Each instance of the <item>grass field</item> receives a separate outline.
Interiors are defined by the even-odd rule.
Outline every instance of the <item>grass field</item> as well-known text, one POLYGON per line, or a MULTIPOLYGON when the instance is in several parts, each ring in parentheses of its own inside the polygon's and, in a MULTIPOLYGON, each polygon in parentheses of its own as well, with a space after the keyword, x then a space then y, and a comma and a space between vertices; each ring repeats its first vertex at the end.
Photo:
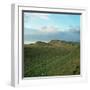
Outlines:
POLYGON ((70 42, 63 41, 57 40, 51 40, 51 41, 47 43, 39 41, 35 42, 37 43, 24 45, 24 77, 30 77, 47 76, 52 76, 69 75, 79 75, 80 73, 80 43, 70 42))

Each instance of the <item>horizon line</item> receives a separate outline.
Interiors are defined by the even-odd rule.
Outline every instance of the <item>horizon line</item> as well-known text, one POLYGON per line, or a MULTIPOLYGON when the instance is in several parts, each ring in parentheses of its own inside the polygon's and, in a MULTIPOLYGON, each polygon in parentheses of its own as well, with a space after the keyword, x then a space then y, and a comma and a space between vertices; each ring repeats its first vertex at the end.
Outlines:
MULTIPOLYGON (((41 42, 48 43, 51 41, 52 41, 54 40, 44 41, 39 40, 37 41, 31 41, 33 42, 27 41, 28 42, 23 44, 34 44, 39 41, 41 42)), ((75 41, 77 40, 71 40, 73 41, 69 40, 71 41, 67 40, 60 40, 56 39, 58 40, 55 39, 54 41, 59 41, 72 42, 79 43, 80 41, 81 40, 75 41)))

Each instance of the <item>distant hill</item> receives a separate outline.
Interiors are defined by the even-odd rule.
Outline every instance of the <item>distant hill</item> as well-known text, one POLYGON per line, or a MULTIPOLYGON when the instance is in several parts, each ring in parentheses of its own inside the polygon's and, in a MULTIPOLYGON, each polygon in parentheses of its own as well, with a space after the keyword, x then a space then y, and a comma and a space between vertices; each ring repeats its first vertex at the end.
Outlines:
POLYGON ((51 44, 58 43, 58 44, 65 43, 71 44, 80 43, 78 42, 69 41, 59 40, 52 40, 48 43, 53 43, 51 44))
POLYGON ((59 47, 71 45, 72 46, 73 45, 77 45, 81 43, 77 42, 69 42, 71 41, 67 42, 69 41, 57 40, 52 40, 48 42, 38 41, 34 43, 28 44, 26 44, 24 45, 29 47, 30 46, 42 46, 49 47, 47 46, 55 47, 53 46, 58 47, 59 47))
POLYGON ((47 43, 46 42, 38 41, 34 44, 41 45, 47 45, 47 43))

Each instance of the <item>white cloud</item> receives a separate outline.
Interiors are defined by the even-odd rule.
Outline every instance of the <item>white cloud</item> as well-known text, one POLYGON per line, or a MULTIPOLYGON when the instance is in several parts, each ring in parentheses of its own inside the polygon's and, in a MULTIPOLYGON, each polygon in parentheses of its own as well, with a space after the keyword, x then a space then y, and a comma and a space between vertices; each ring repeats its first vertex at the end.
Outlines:
POLYGON ((80 27, 78 26, 71 26, 67 28, 67 31, 70 32, 78 32, 79 34, 80 30, 80 27))
POLYGON ((49 20, 49 18, 50 14, 44 13, 25 13, 25 15, 27 18, 28 19, 31 15, 31 18, 35 19, 36 18, 44 19, 45 20, 49 20))
POLYGON ((42 19, 49 20, 49 14, 37 13, 33 13, 32 16, 35 17, 42 19))
POLYGON ((45 34, 46 33, 54 33, 59 32, 59 29, 57 27, 51 26, 44 26, 40 28, 39 31, 40 32, 45 34))
POLYGON ((54 33, 52 34, 62 32, 67 32, 71 30, 66 29, 65 31, 64 29, 57 26, 47 25, 49 26, 44 26, 37 28, 26 28, 25 30, 25 34, 35 34, 33 35, 37 34, 35 35, 40 34, 38 35, 43 34, 45 35, 46 34, 50 34, 54 33))
POLYGON ((50 17, 49 19, 50 14, 44 13, 24 13, 25 17, 24 20, 24 24, 25 28, 34 28, 38 29, 41 25, 42 27, 42 25, 38 23, 39 25, 40 26, 36 26, 38 25, 33 23, 36 21, 36 24, 39 19, 40 20, 43 22, 45 22, 43 20, 46 20, 48 23, 50 21, 50 17), (48 20, 49 20, 49 21, 48 22, 48 20))
POLYGON ((25 30, 24 34, 28 34, 37 35, 43 34, 41 35, 50 34, 54 33, 52 34, 60 32, 59 30, 60 29, 54 26, 43 26, 39 28, 25 28, 25 30))

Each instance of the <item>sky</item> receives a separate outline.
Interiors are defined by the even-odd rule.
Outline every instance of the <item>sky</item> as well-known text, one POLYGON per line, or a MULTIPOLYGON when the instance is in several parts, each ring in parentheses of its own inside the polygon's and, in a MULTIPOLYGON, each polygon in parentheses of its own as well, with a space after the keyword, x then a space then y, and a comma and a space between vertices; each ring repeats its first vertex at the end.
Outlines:
POLYGON ((79 42, 80 40, 80 15, 76 14, 70 14, 62 13, 64 14, 58 13, 59 14, 55 13, 39 13, 35 12, 37 13, 33 12, 24 12, 24 42, 25 44, 34 43, 38 41, 50 42, 48 41, 53 40, 63 40, 68 41, 79 42))

